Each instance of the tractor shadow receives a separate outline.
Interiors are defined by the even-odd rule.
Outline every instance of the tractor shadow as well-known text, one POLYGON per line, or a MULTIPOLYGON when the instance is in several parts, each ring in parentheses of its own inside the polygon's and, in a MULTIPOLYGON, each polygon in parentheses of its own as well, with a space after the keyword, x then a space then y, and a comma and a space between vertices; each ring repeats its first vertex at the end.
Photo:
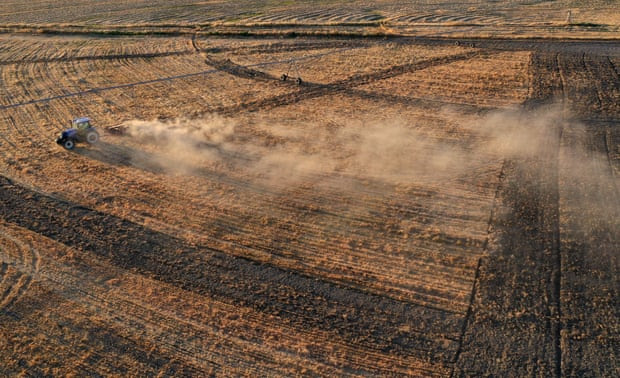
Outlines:
POLYGON ((77 145, 73 151, 75 153, 101 162, 107 164, 119 167, 133 167, 147 172, 159 174, 165 173, 164 165, 160 163, 157 155, 130 147, 122 145, 113 144, 108 142, 100 141, 95 146, 81 145, 77 145))
MULTIPOLYGON (((197 176, 211 177, 218 174, 191 159, 184 159, 179 156, 174 156, 149 152, 128 146, 101 141, 94 145, 78 145, 74 148, 73 152, 83 156, 112 166, 133 168, 155 174, 181 174, 197 176)), ((203 150, 219 162, 234 167, 242 166, 255 159, 255 157, 234 151, 230 151, 216 145, 202 143, 198 147, 198 153, 203 150)))

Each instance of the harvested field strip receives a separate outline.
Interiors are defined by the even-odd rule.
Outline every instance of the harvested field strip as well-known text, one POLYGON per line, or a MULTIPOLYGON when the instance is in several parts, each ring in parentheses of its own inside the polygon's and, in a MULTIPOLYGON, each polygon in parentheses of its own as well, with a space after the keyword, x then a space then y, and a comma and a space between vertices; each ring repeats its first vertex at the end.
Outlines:
POLYGON ((123 38, 122 43, 118 43, 114 40, 100 40, 90 37, 63 40, 62 37, 57 39, 50 37, 44 41, 12 38, 4 39, 0 38, 0 64, 16 64, 42 62, 54 62, 96 59, 108 59, 112 57, 137 56, 156 57, 160 54, 183 54, 192 52, 186 38, 179 39, 167 38, 123 38))
MULTIPOLYGON (((153 79, 104 87, 92 88, 85 90, 79 91, 53 96, 4 105, 0 105, 0 110, 4 110, 24 106, 26 105, 47 102, 58 99, 82 96, 113 90, 129 88, 137 86, 146 85, 201 76, 212 74, 219 71, 215 69, 201 71, 153 79)), ((293 59, 293 60, 298 61, 341 52, 343 50, 337 50, 316 55, 293 59)), ((254 65, 257 67, 261 67, 273 64, 289 63, 292 60, 286 60, 284 61, 278 61, 261 63, 254 65)), ((37 93, 29 93, 34 98, 38 97, 37 93)))
POLYGON ((295 93, 282 95, 267 99, 249 102, 232 107, 215 108, 215 112, 219 114, 228 115, 236 114, 241 111, 251 112, 261 110, 271 109, 278 106, 289 105, 297 102, 322 96, 346 90, 346 89, 367 84, 375 81, 382 80, 416 70, 421 70, 439 64, 448 64, 452 62, 465 59, 469 59, 477 54, 474 52, 432 59, 420 62, 392 67, 387 69, 370 74, 358 76, 331 83, 326 85, 312 84, 308 83, 295 93))
MULTIPOLYGON (((219 214, 219 211, 213 209, 216 211, 213 217, 214 219, 205 224, 205 219, 198 219, 193 222, 199 222, 200 227, 196 229, 197 234, 201 230, 211 230, 216 233, 219 233, 218 229, 222 229, 223 234, 229 234, 232 232, 236 235, 235 239, 239 238, 239 242, 245 244, 250 251, 259 247, 271 252, 275 248, 271 244, 272 242, 276 242, 284 236, 284 240, 286 240, 290 237, 285 236, 288 232, 282 228, 277 228, 279 236, 272 241, 267 242, 264 240, 273 240, 270 238, 256 238, 250 225, 242 234, 238 234, 239 228, 238 222, 236 219, 237 216, 232 217, 224 214, 219 214), (224 218, 228 218, 230 220, 224 222, 224 218)), ((344 230, 350 230, 347 232, 352 232, 355 234, 348 234, 352 237, 355 237, 358 229, 354 224, 347 226, 342 224, 340 219, 330 220, 321 214, 321 217, 315 220, 311 220, 307 222, 303 219, 297 219, 294 224, 295 228, 311 230, 316 230, 307 235, 308 239, 308 246, 301 243, 298 245, 294 241, 297 236, 293 236, 285 243, 294 243, 289 245, 284 249, 291 251, 286 253, 289 255, 292 251, 296 256, 301 252, 303 256, 305 251, 311 252, 315 248, 309 249, 316 244, 317 246, 316 252, 312 252, 311 255, 316 253, 320 262, 324 253, 320 253, 324 248, 320 248, 321 244, 317 244, 317 240, 321 240, 326 236, 320 236, 320 234, 313 236, 314 232, 325 232, 323 230, 332 230, 341 228, 344 230), (316 223, 322 219, 328 220, 323 227, 320 223, 316 223), (333 227, 335 221, 338 225, 337 227, 333 227)), ((256 221, 265 215, 260 214, 262 208, 270 209, 269 212, 272 213, 281 207, 282 215, 271 214, 269 217, 274 220, 279 219, 286 219, 286 214, 291 212, 292 208, 288 206, 281 206, 277 204, 281 201, 277 201, 277 197, 273 198, 276 199, 274 203, 264 203, 251 212, 254 213, 259 212, 251 218, 258 218, 258 219, 253 221, 247 220, 249 225, 256 223, 256 221)), ((381 255, 371 250, 364 250, 359 257, 363 257, 362 261, 376 254, 381 255)), ((377 269, 381 269, 382 266, 393 265, 386 261, 385 263, 377 264, 377 269)), ((338 244, 333 244, 334 252, 338 251, 339 248, 338 244)), ((371 237, 371 234, 359 234, 359 237, 371 237)), ((328 238, 337 240, 341 237, 335 235, 332 237, 328 238)), ((259 203, 263 203, 264 200, 259 199, 255 199, 251 202, 259 201, 259 203)), ((209 238, 205 238, 205 243, 213 242, 209 238)), ((353 262, 349 261, 349 264, 353 264, 349 269, 357 265, 353 262)), ((347 212, 353 212, 356 208, 350 208, 347 212)), ((364 209, 361 202, 358 209, 364 209)), ((372 205, 380 207, 384 206, 377 202, 377 205, 372 205)), ((375 219, 371 223, 380 222, 380 220, 375 219)), ((289 268, 295 269, 295 262, 289 268)), ((244 250, 242 254, 247 254, 248 250, 244 250)), ((445 215, 446 219, 450 217, 449 215, 445 215)), ((248 197, 245 201, 251 201, 248 197)), ((343 194, 335 194, 334 195, 340 196, 343 194)), ((346 253, 357 253, 352 251, 346 253)), ((437 268, 438 270, 441 265, 438 265, 437 268)), ((421 248, 418 245, 416 249, 421 248)), ((196 227, 194 226, 187 225, 190 227, 196 227)), ((328 233, 333 233, 333 230, 328 233)), ((360 218, 356 216, 355 219, 360 218)), ((329 255, 334 257, 336 255, 329 255)), ((266 197, 265 200, 270 198, 266 197)), ((321 243, 327 242, 326 240, 321 243)), ((225 248, 231 248, 230 246, 225 248)), ((219 248, 224 248, 223 246, 219 248)), ((324 204, 328 205, 329 203, 324 204)))
POLYGON ((192 55, 197 52, 190 50, 185 51, 177 51, 153 53, 129 54, 120 54, 81 56, 71 57, 48 58, 25 60, 0 61, 0 65, 6 65, 25 64, 29 63, 33 64, 38 63, 70 62, 79 61, 104 60, 135 59, 145 59, 165 57, 173 56, 192 55))
POLYGON ((435 109, 445 107, 451 107, 464 113, 476 113, 481 114, 499 108, 488 104, 480 104, 478 100, 470 98, 456 102, 452 99, 448 98, 442 99, 429 99, 425 97, 421 97, 419 93, 416 93, 416 96, 403 96, 378 92, 373 90, 355 89, 347 89, 344 93, 348 96, 385 103, 392 106, 401 105, 424 109, 435 109))
MULTIPOLYGON (((262 243, 260 239, 253 243, 249 243, 250 248, 255 248, 262 243)), ((251 236, 254 232, 249 229, 246 236, 251 238, 252 241, 253 237, 251 236)), ((281 209, 284 213, 290 211, 290 208, 285 206, 281 209)), ((328 229, 330 228, 331 222, 329 222, 325 225, 320 228, 328 229)), ((230 224, 234 229, 236 222, 233 217, 230 224)), ((435 269, 447 269, 441 267, 446 263, 441 263, 441 265, 435 266, 435 269)), ((204 229, 209 229, 213 227, 207 223, 204 225, 204 229)), ((298 248, 300 252, 308 248, 300 245, 298 248)), ((391 264, 388 262, 376 265, 381 266, 388 266, 391 264)), ((308 224, 309 227, 313 227, 315 221, 308 224)), ((267 250, 270 251, 274 248, 272 247, 266 246, 267 250)), ((373 254, 375 253, 370 250, 364 253, 369 253, 373 254)), ((138 193, 139 196, 144 197, 144 193, 138 193)), ((446 214, 445 216, 448 220, 451 216, 446 214)), ((333 248, 337 250, 338 246, 335 244, 333 248)), ((304 226, 304 223, 302 223, 297 226, 304 226)), ((359 204, 360 208, 363 208, 361 203, 359 204)), ((290 265, 294 268, 296 264, 290 265)), ((247 254, 247 250, 242 253, 247 254)), ((373 283, 373 280, 369 280, 369 282, 373 283)), ((421 247, 417 246, 416 249, 418 249, 421 247)), ((378 288, 380 291, 384 289, 378 288)), ((429 244, 429 248, 432 249, 432 248, 429 244)), ((411 216, 415 216, 415 212, 414 214, 411 216)), ((359 257, 363 257, 363 253, 362 255, 359 257)), ((273 206, 272 204, 268 206, 273 206)), ((311 243, 315 243, 314 241, 311 243)), ((319 249, 317 252, 321 250, 319 249)), ((458 252, 459 254, 462 252, 458 252)))
MULTIPOLYGON (((230 223, 234 230, 234 226, 237 222, 233 218, 230 223)), ((325 226, 322 227, 329 228, 330 226, 331 222, 327 222, 325 226)), ((449 219, 450 215, 445 214, 447 215, 442 215, 442 218, 445 217, 445 219, 449 219)), ((250 243, 251 247, 251 248, 255 248, 256 246, 261 244, 254 244, 250 243)), ((252 235, 253 231, 250 229, 248 229, 247 234, 252 235)), ((283 207, 283 211, 285 212, 290 210, 289 208, 285 207, 283 207)), ((379 266, 390 266, 389 262, 387 263, 382 264, 379 266)), ((209 229, 210 225, 209 224, 205 224, 205 229, 209 229)), ((440 267, 443 265, 438 265, 434 268, 439 269, 444 269, 440 267)), ((139 196, 144 197, 144 193, 138 193, 139 196)), ((272 247, 266 246, 267 250, 270 251, 272 247)), ((337 245, 334 245, 334 249, 338 249, 337 245)), ((301 250, 303 250, 303 246, 300 246, 301 250)), ((319 249, 318 248, 317 252, 321 250, 319 249)), ((360 205, 360 208, 362 208, 362 205, 360 205)), ((411 216, 415 216, 415 212, 414 214, 411 216)), ((244 252, 245 255, 248 252, 244 252)), ((372 279, 368 281, 372 282, 372 279)), ((303 223, 300 225, 303 226, 303 223)), ((181 199, 178 200, 181 201, 181 199)), ((381 290, 381 288, 378 289, 381 290)))
POLYGON ((41 103, 59 99, 81 96, 98 93, 99 92, 128 88, 140 85, 154 84, 155 83, 193 77, 197 76, 206 75, 217 72, 217 70, 204 70, 206 71, 197 72, 189 74, 179 75, 138 82, 124 84, 99 88, 94 88, 87 90, 75 92, 71 93, 32 100, 19 103, 0 106, 0 110, 2 110, 19 107, 27 105, 41 103))
MULTIPOLYGON (((237 231, 234 239, 239 238, 239 243, 245 244, 251 251, 260 248, 270 252, 270 255, 279 249, 271 243, 275 243, 279 240, 286 240, 284 249, 291 252, 286 252, 286 256, 290 256, 291 253, 299 257, 307 255, 304 260, 316 254, 317 259, 316 261, 322 265, 325 248, 333 249, 335 254, 326 254, 332 258, 338 256, 342 252, 335 252, 340 248, 338 244, 330 245, 329 240, 332 239, 337 240, 343 236, 328 236, 328 240, 326 240, 317 244, 317 240, 322 240, 327 236, 321 236, 322 230, 330 230, 342 228, 346 232, 342 235, 351 238, 370 238, 371 234, 359 234, 359 228, 353 224, 348 226, 339 219, 330 220, 321 214, 322 217, 306 221, 304 218, 295 220, 294 227, 300 229, 313 230, 305 235, 300 235, 288 237, 285 229, 278 227, 277 232, 278 236, 275 239, 271 238, 256 238, 250 226, 247 231, 237 235, 237 231), (300 237, 307 242, 305 243, 295 240, 300 237), (321 220, 323 219, 328 222, 323 225, 316 222, 325 222, 321 220), (314 232, 319 233, 315 237, 314 232), (334 224, 339 225, 334 228, 334 224)), ((344 265, 347 272, 351 269, 359 269, 364 266, 368 266, 368 259, 375 255, 380 256, 382 253, 375 252, 371 249, 365 249, 358 252, 354 250, 346 252, 350 256, 356 256, 359 252, 360 262, 359 268, 355 262, 349 260, 344 265)), ((217 223, 204 223, 206 220, 199 220, 202 229, 209 230, 215 230, 224 227, 222 231, 226 230, 229 233, 237 228, 238 223, 234 218, 230 218, 229 222, 223 223, 222 215, 216 215, 217 223)), ((264 208, 271 209, 270 212, 278 210, 277 203, 261 205, 257 210, 264 208)), ((370 265, 376 267, 372 270, 394 265, 388 261, 370 265)), ((291 212, 292 208, 287 206, 281 206, 282 216, 286 220, 286 214, 291 212)), ((295 269, 296 264, 294 259, 292 265, 286 264, 289 268, 295 269)), ((269 218, 275 220, 280 218, 276 214, 272 214, 269 218)), ((259 218, 263 216, 259 213, 254 216, 254 218, 259 218)), ((348 212, 351 213, 356 208, 349 208, 348 212)), ((384 286, 387 283, 384 278, 382 281, 384 286)), ((444 264, 436 266, 437 270, 444 264)), ((380 222, 380 220, 375 220, 371 223, 380 222)), ((372 284, 373 280, 368 280, 369 284, 372 284)), ((307 264, 315 258, 306 262, 307 264)), ((419 250, 419 246, 414 248, 419 250)), ((386 257, 381 257, 381 261, 386 257)), ((255 223, 255 220, 249 224, 255 223)), ((243 254, 249 253, 244 251, 243 254)), ((375 206, 383 206, 379 204, 375 206)), ((330 234, 334 234, 331 230, 330 234)), ((445 267, 443 269, 449 269, 445 267)))
MULTIPOLYGON (((174 283, 181 287, 227 301, 246 303, 261 311, 283 317, 291 323, 331 330, 347 340, 354 327, 358 334, 360 329, 375 330, 358 344, 367 348, 388 351, 397 355, 418 355, 418 351, 425 351, 437 356, 445 356, 440 360, 449 361, 455 349, 447 349, 433 341, 420 338, 403 340, 403 345, 395 345, 382 338, 404 324, 412 325, 421 319, 417 317, 414 321, 410 314, 423 315, 413 306, 384 298, 375 298, 378 308, 368 308, 362 294, 344 288, 276 269, 265 265, 255 265, 245 260, 229 257, 215 251, 193 250, 170 238, 122 220, 57 201, 25 190, 4 179, 3 187, 4 207, 1 211, 5 219, 69 245, 84 249, 107 259, 119 267, 135 269, 160 280, 174 283), (66 225, 74 222, 73 230, 80 230, 79 236, 67 235, 56 230, 58 224, 66 225), (16 203, 17 197, 25 207, 22 211, 7 211, 6 203, 16 203), (280 298, 299 297, 295 303, 266 301, 266 296, 280 298), (180 248, 184 250, 183 254, 166 257, 167 251, 174 251, 180 248), (350 314, 347 321, 337 320, 339 311, 350 314), (39 210, 36 215, 27 211, 35 202, 39 210), (256 286, 260 283, 271 289, 266 293, 256 286), (305 293, 311 289, 310 296, 298 297, 295 292, 305 293), (47 220, 45 225, 33 222, 41 217, 47 220), (326 312, 324 300, 330 302, 330 311, 326 312), (124 230, 124 235, 117 235, 111 230, 124 230), (227 278, 231 273, 230 269, 234 270, 236 279, 227 278), (105 235, 95 231, 105 226, 105 235), (383 320, 379 323, 375 322, 378 316, 383 320), (366 315, 362 318, 358 313, 362 311, 366 315), (309 287, 306 281, 313 282, 309 287)), ((427 327, 441 319, 441 329, 445 329, 450 315, 425 309, 423 313, 429 315, 427 327)), ((443 332, 439 332, 436 337, 442 337, 443 332)))
MULTIPOLYGON (((84 303, 83 300, 87 300, 90 304, 90 298, 95 299, 95 310, 97 314, 105 314, 109 312, 114 322, 123 320, 123 324, 132 326, 137 320, 140 323, 147 322, 139 326, 131 332, 142 334, 145 327, 149 333, 152 328, 149 324, 160 324, 165 326, 164 329, 167 332, 174 330, 173 334, 166 336, 175 338, 183 334, 192 334, 192 337, 186 342, 193 343, 196 341, 202 340, 197 346, 203 348, 211 346, 218 343, 210 342, 204 342, 202 334, 205 332, 212 335, 208 337, 217 337, 226 339, 222 333, 223 329, 219 331, 212 325, 203 325, 204 321, 204 316, 196 316, 196 320, 186 321, 171 312, 162 311, 163 308, 172 306, 173 310, 179 308, 178 304, 173 306, 173 301, 177 301, 180 299, 173 299, 168 303, 161 303, 158 307, 151 304, 140 304, 135 301, 142 296, 138 295, 138 290, 148 291, 159 290, 149 285, 160 285, 155 281, 150 281, 138 276, 131 275, 113 267, 105 266, 97 264, 90 264, 91 268, 88 272, 82 272, 73 267, 64 267, 54 263, 57 258, 49 261, 49 264, 55 265, 55 268, 50 267, 45 269, 53 275, 44 278, 47 279, 51 278, 62 287, 66 287, 69 291, 63 291, 62 296, 72 300, 72 302, 77 299, 79 303, 84 303), (88 283, 85 288, 83 284, 78 286, 79 282, 91 281, 98 282, 106 282, 109 277, 123 277, 122 280, 115 280, 113 297, 100 290, 104 287, 94 286, 88 283), (113 316, 120 313, 137 314, 143 314, 138 318, 120 319, 113 316), (126 306, 136 308, 128 312, 126 306), (130 291, 136 291, 136 296, 131 296, 130 291), (53 272, 64 272, 60 276, 53 272), (98 294, 93 298, 92 293, 98 294), (122 285, 123 287, 116 287, 116 285, 122 285), (92 279, 94 274, 97 279, 92 279), (74 285, 71 283, 77 280, 74 285), (75 274, 80 271, 79 275, 75 274)), ((261 332, 274 332, 266 325, 271 321, 265 318, 261 319, 250 318, 253 324, 246 324, 238 321, 235 327, 247 342, 239 340, 236 343, 243 346, 246 349, 252 349, 250 344, 255 340, 251 335, 257 332, 257 328, 261 328, 261 332), (240 326, 244 330, 241 334, 240 326)), ((196 308, 196 315, 200 313, 205 314, 210 314, 214 317, 212 322, 219 323, 217 327, 231 328, 225 323, 226 318, 232 318, 232 314, 239 313, 239 308, 220 304, 215 305, 218 309, 214 310, 213 305, 216 303, 212 303, 200 311, 196 308), (215 312, 225 311, 225 317, 221 313, 216 316, 212 313, 215 312)), ((294 343, 295 340, 285 340, 296 334, 299 330, 290 329, 289 333, 281 334, 274 340, 278 345, 294 343)), ((381 362, 386 363, 388 355, 377 355, 378 359, 375 364, 367 362, 368 366, 374 366, 378 368, 381 362)), ((186 307, 192 302, 191 308, 201 303, 206 299, 201 297, 181 307, 186 307)), ((255 356, 260 357, 261 353, 256 354, 246 350, 245 354, 249 357, 255 356)), ((233 361, 225 361, 219 360, 218 364, 224 363, 224 366, 230 366, 233 361)), ((160 340, 166 349, 169 344, 159 336, 155 338, 160 340)), ((190 355, 194 356, 205 355, 204 353, 196 350, 190 355)), ((315 333, 314 335, 306 335, 317 341, 317 337, 323 338, 315 333)), ((244 310, 242 312, 242 319, 251 314, 244 310)), ((261 348, 265 348, 265 342, 271 340, 271 336, 262 343, 261 348)), ((333 337, 331 341, 325 340, 325 344, 333 344, 333 337)), ((290 356, 283 359, 278 359, 282 362, 292 358, 290 356)), ((168 296, 162 295, 160 298, 170 297, 170 293, 168 296)), ((191 295, 189 292, 182 295, 184 296, 191 295)), ((149 335, 149 339, 153 339, 154 335, 149 335)), ((165 290, 176 290, 170 287, 165 290)), ((302 366, 297 361, 296 366, 302 366)), ((175 344, 180 345, 178 340, 175 344)), ((237 362, 236 366, 241 366, 237 362)), ((264 364, 268 361, 262 361, 264 364)), ((372 354, 367 357, 371 358, 372 354)), ((235 318, 239 318, 238 314, 235 318)), ((156 327, 153 331, 157 331, 156 327)))
MULTIPOLYGON (((264 67, 264 72, 278 78, 284 73, 288 74, 292 83, 296 77, 301 76, 304 81, 325 85, 348 78, 361 77, 394 67, 430 60, 435 58, 451 56, 478 50, 462 47, 453 47, 449 50, 440 48, 434 45, 427 45, 410 41, 378 40, 368 44, 363 48, 352 48, 339 54, 327 55, 298 62, 294 61, 287 64, 276 64, 264 67)), ((248 67, 266 60, 272 59, 270 54, 264 53, 234 55, 229 53, 222 53, 216 57, 228 58, 239 65, 248 67)), ((304 53, 299 52, 281 53, 282 58, 287 57, 293 59, 304 53)))
POLYGON ((294 268, 294 265, 293 266, 294 268))
POLYGON ((377 98, 398 94, 407 97, 421 97, 427 100, 432 100, 486 107, 505 107, 523 101, 527 94, 527 79, 523 73, 530 53, 524 52, 514 53, 510 52, 476 57, 470 60, 458 62, 448 65, 434 67, 370 85, 364 88, 376 92, 377 98), (487 90, 490 94, 481 98, 472 94, 487 90), (393 87, 398 87, 400 92, 394 93, 393 87))

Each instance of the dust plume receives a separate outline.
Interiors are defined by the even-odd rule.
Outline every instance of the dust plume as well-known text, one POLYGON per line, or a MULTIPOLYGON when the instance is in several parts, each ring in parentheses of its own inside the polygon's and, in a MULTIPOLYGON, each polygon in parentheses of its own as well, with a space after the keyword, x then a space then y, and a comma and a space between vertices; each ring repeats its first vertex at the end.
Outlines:
POLYGON ((531 158, 539 155, 548 148, 550 140, 557 137, 560 124, 564 122, 564 111, 560 105, 555 105, 534 110, 515 109, 492 112, 477 122, 463 126, 481 137, 484 141, 477 149, 506 158, 531 158))
MULTIPOLYGON (((149 121, 139 120, 133 120, 122 123, 129 135, 141 144, 150 146, 155 149, 149 157, 152 163, 156 163, 162 168, 171 173, 190 173, 195 169, 206 162, 219 160, 222 147, 226 145, 234 135, 235 124, 231 120, 213 116, 208 118, 197 120, 178 119, 167 121, 153 120, 149 121)), ((144 154, 134 154, 133 159, 145 159, 144 154)))
POLYGON ((392 182, 407 183, 436 182, 459 176, 473 167, 475 160, 470 158, 464 148, 457 142, 438 138, 421 132, 415 129, 415 124, 411 125, 401 120, 389 122, 370 122, 345 128, 339 136, 345 149, 350 151, 350 161, 347 170, 354 174, 392 182))
POLYGON ((587 126, 573 118, 570 111, 558 104, 533 110, 515 110, 496 112, 488 115, 480 122, 467 125, 468 129, 477 133, 482 137, 482 142, 477 145, 476 150, 510 160, 517 163, 528 179, 518 185, 535 187, 536 191, 546 190, 542 182, 552 180, 557 173, 561 217, 575 230, 586 233, 602 232, 619 236, 620 222, 620 203, 618 195, 618 181, 612 170, 611 163, 607 155, 604 136, 604 127, 587 126))
MULTIPOLYGON (((135 120, 125 123, 129 135, 142 144, 150 146, 154 151, 152 159, 171 173, 195 173, 204 168, 225 167, 229 171, 274 187, 306 181, 316 181, 317 177, 347 175, 362 178, 369 178, 395 184, 445 184, 461 179, 470 180, 479 172, 483 172, 482 180, 492 180, 504 159, 520 161, 531 174, 532 181, 523 185, 537 185, 537 160, 557 159, 562 128, 565 132, 564 141, 569 130, 579 130, 578 126, 561 106, 550 106, 534 110, 516 109, 499 111, 464 119, 455 111, 437 111, 446 122, 456 125, 456 132, 448 134, 443 127, 436 130, 418 126, 418 120, 390 119, 351 119, 337 118, 330 127, 318 127, 310 122, 289 124, 256 117, 241 124, 233 120, 216 116, 198 120, 146 121, 135 120)), ((614 188, 616 184, 604 154, 592 151, 592 146, 571 145, 564 142, 561 148, 560 171, 562 180, 600 189, 614 188)), ((565 194, 575 197, 573 202, 599 208, 605 214, 618 209, 617 204, 605 207, 605 194, 597 197, 591 192, 587 198, 579 199, 567 189, 565 194)), ((578 140, 586 140, 587 136, 579 136, 578 140)))

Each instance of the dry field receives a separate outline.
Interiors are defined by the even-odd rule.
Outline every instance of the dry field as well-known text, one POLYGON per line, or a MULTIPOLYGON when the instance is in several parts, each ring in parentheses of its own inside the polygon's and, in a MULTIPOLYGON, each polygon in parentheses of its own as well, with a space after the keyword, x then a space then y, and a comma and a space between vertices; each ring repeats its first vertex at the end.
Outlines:
POLYGON ((431 36, 537 38, 543 37, 584 38, 617 38, 620 28, 620 14, 617 10, 617 0, 473 0, 462 2, 439 0, 396 1, 390 0, 368 1, 364 0, 346 1, 339 0, 275 1, 179 0, 55 0, 6 0, 0 4, 0 30, 40 32, 104 32, 115 34, 119 32, 148 33, 203 31, 209 34, 307 32, 317 33, 366 34, 388 33, 431 36))
POLYGON ((619 291, 620 55, 617 17, 607 11, 614 2, 595 0, 587 10, 580 1, 490 2, 454 6, 428 1, 413 9, 398 2, 355 2, 346 9, 337 1, 248 3, 231 11, 229 2, 165 1, 73 1, 64 6, 36 0, 0 3, 0 127, 0 376, 615 376, 619 375, 620 315, 619 291), (102 133, 102 142, 66 151, 53 142, 72 117, 89 115, 102 133), (566 24, 566 9, 572 9, 572 21, 566 24))

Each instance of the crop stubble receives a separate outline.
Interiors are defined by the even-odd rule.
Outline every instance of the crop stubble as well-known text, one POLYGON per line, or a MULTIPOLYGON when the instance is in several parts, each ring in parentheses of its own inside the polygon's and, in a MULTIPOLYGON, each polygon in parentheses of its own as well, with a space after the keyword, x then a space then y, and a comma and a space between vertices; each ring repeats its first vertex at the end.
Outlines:
MULTIPOLYGON (((341 141, 351 127, 350 115, 361 123, 385 125, 385 120, 397 116, 404 125, 395 130, 422 135, 430 151, 461 144, 464 151, 485 139, 465 127, 454 116, 476 121, 490 108, 524 101, 523 63, 502 74, 483 74, 493 62, 523 62, 528 53, 482 53, 472 48, 443 49, 419 46, 399 55, 399 49, 389 44, 354 45, 357 48, 308 62, 302 70, 308 83, 299 87, 277 82, 278 73, 287 64, 250 70, 242 66, 296 55, 294 48, 248 41, 235 50, 209 50, 218 40, 198 41, 198 51, 167 54, 166 50, 150 56, 143 44, 135 44, 136 52, 97 51, 97 59, 56 59, 54 56, 26 55, 24 64, 10 54, 1 66, 4 83, 3 105, 62 94, 63 91, 132 83, 215 68, 219 71, 193 78, 137 86, 5 109, 2 124, 2 228, 17 241, 14 249, 3 250, 2 291, 19 293, 0 313, 5 322, 0 330, 11 333, 11 347, 2 346, 3 359, 10 362, 6 371, 176 374, 210 371, 225 374, 374 374, 448 375, 453 367, 455 372, 511 368, 531 344, 543 348, 522 370, 558 371, 558 351, 571 361, 571 347, 580 343, 563 331, 573 310, 563 298, 576 293, 559 270, 571 259, 572 244, 563 249, 559 232, 558 139, 551 136, 549 154, 521 166, 522 162, 506 162, 500 198, 509 208, 512 200, 520 211, 492 226, 500 233, 500 252, 480 260, 487 253, 488 225, 502 166, 501 156, 475 155, 473 170, 454 178, 416 183, 410 177, 391 178, 366 176, 346 157, 351 145, 341 141), (236 121, 232 144, 223 144, 224 152, 237 156, 252 148, 244 160, 217 159, 178 173, 160 160, 161 147, 107 134, 100 148, 79 148, 74 155, 59 150, 50 142, 69 117, 88 112, 103 126, 131 119, 190 117, 217 111, 236 121), (480 359, 480 351, 492 345, 500 349, 514 334, 513 329, 498 329, 483 322, 491 304, 508 291, 509 304, 548 321, 533 321, 530 344, 496 365, 495 355, 480 359), (337 162, 336 168, 317 175, 307 171, 290 181, 261 169, 252 153, 264 147, 296 152, 291 156, 320 156, 337 162), (19 245, 54 245, 38 262, 45 269, 34 273, 32 265, 9 258, 19 245), (445 95, 455 72, 480 78, 480 85, 459 84, 456 96, 445 95), (505 261, 526 239, 525 257, 506 271, 505 261), (408 99, 411 96, 452 104, 452 109, 428 115, 435 103, 408 99), (53 344, 70 363, 45 359, 53 344), (16 273, 32 281, 28 290, 14 287, 16 273), (370 62, 364 57, 365 48, 386 57, 370 62), (509 295, 514 287, 529 292, 523 301, 509 295), (522 268, 531 279, 504 279, 522 268), (369 62, 370 72, 345 71, 369 62), (468 311, 475 278, 477 297, 468 311), (419 83, 419 92, 398 81, 419 83), (344 154, 332 143, 344 143, 344 154), (322 154, 307 153, 328 146, 322 154)), ((533 54, 530 100, 537 105, 545 96, 546 80, 559 84, 560 69, 570 74, 571 58, 533 54), (541 74, 546 64, 555 64, 552 74, 541 74)), ((609 96, 599 90, 599 102, 585 106, 589 114, 609 120, 609 96)), ((584 80, 592 81, 595 74, 614 65, 585 59, 589 74, 584 80)), ((515 314, 505 307, 498 311, 508 325, 515 314)), ((609 295, 599 315, 610 320, 609 295)), ((336 40, 332 46, 315 43, 328 51, 347 46, 336 40)), ((170 42, 172 53, 189 40, 170 42)), ((576 291, 584 301, 598 292, 576 291)))

